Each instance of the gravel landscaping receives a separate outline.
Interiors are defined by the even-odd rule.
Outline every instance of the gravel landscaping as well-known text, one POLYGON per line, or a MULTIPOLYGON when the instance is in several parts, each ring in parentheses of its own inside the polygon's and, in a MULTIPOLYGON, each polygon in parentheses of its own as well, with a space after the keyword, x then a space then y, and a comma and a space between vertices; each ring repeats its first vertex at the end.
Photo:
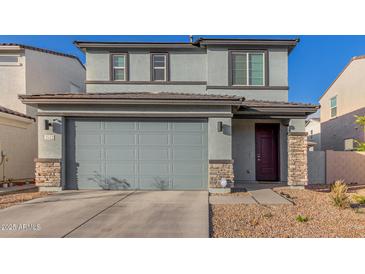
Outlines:
POLYGON ((10 194, 0 195, 0 209, 6 208, 23 202, 42 197, 43 197, 49 194, 46 192, 33 191, 31 192, 27 192, 10 194))
MULTIPOLYGON (((365 237, 365 207, 339 209, 332 204, 328 192, 309 190, 299 190, 284 188, 274 188, 274 191, 283 195, 294 202, 294 205, 257 205, 253 204, 223 205, 210 205, 211 237, 268 237, 272 238, 285 237, 365 237)), ((359 194, 365 195, 365 189, 355 191, 359 194)))

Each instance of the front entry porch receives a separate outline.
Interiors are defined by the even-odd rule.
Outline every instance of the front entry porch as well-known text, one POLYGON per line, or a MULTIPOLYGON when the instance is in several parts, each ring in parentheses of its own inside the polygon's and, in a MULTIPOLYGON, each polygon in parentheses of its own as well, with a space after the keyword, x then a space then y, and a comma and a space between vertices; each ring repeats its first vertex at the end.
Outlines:
POLYGON ((235 187, 255 183, 265 184, 270 183, 282 185, 301 186, 307 185, 307 139, 305 131, 305 117, 313 112, 318 108, 314 105, 283 102, 277 102, 246 100, 239 109, 235 111, 232 121, 232 153, 235 187))
POLYGON ((232 119, 232 156, 234 163, 235 184, 236 188, 239 184, 256 183, 260 182, 265 183, 278 183, 287 184, 288 164, 287 134, 288 128, 280 119, 232 119))

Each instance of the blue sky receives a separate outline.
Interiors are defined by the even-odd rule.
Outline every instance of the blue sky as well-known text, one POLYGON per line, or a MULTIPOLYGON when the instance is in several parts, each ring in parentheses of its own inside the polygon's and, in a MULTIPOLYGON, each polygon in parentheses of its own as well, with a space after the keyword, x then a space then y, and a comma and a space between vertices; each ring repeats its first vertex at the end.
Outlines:
MULTIPOLYGON (((289 57, 289 101, 317 103, 320 96, 336 77, 353 56, 365 55, 365 36, 287 36, 289 35, 267 36, 263 35, 257 36, 195 35, 194 39, 201 37, 248 38, 300 38, 300 42, 297 47, 293 50, 289 57)), ((92 41, 147 41, 170 42, 187 42, 189 39, 187 35, 129 36, 85 36, 79 35, 63 36, 59 35, 55 36, 0 36, 0 42, 7 42, 20 43, 40 47, 72 54, 77 56, 84 62, 85 59, 84 54, 73 45, 73 41, 77 40, 92 41)))

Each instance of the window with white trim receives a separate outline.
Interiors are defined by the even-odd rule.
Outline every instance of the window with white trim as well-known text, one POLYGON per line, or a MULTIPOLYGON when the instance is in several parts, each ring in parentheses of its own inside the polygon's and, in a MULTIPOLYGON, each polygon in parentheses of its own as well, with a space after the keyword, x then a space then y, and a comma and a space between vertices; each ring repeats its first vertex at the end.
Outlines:
POLYGON ((112 55, 112 76, 114 81, 126 81, 126 54, 116 54, 112 55))
POLYGON ((232 85, 239 86, 265 86, 265 53, 261 52, 231 52, 231 65, 232 85))
POLYGON ((333 97, 330 100, 330 114, 331 118, 333 118, 337 116, 337 96, 333 97))
POLYGON ((167 54, 152 54, 152 81, 167 81, 167 54))

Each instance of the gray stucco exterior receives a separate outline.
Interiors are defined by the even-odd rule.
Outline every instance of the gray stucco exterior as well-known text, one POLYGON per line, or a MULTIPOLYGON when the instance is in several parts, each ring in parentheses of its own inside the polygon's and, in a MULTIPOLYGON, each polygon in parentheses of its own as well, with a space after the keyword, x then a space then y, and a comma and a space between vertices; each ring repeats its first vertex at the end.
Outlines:
POLYGON ((260 87, 229 87, 229 48, 215 47, 207 47, 209 48, 177 49, 142 49, 124 48, 120 50, 91 49, 86 51, 87 75, 86 84, 87 92, 94 92, 98 93, 109 92, 169 92, 222 94, 243 96, 247 99, 253 99, 279 101, 288 101, 288 48, 268 48, 264 51, 267 56, 268 85, 260 87), (151 82, 151 60, 150 53, 163 52, 169 54, 169 82, 165 83, 161 83, 151 82), (121 82, 111 81, 110 64, 110 53, 128 53, 128 70, 129 80, 125 82, 121 82))

